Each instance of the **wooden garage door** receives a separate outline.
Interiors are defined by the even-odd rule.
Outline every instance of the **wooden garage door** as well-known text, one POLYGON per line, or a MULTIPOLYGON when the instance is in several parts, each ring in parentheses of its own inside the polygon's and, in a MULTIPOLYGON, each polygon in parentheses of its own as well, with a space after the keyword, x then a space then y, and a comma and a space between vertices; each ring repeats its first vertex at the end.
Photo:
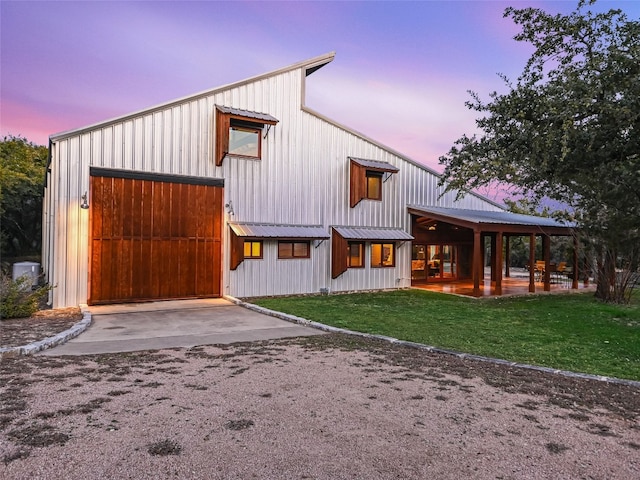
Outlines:
POLYGON ((91 245, 89 304, 168 299, 221 296, 221 251, 223 187, 223 180, 159 175, 92 168, 91 173, 90 217, 91 245))

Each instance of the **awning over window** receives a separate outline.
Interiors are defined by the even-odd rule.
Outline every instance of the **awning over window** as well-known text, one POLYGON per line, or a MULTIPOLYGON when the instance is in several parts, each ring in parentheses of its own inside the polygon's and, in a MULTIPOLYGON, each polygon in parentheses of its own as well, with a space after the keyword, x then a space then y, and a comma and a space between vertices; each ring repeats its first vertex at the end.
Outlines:
POLYGON ((287 239, 328 239, 330 236, 322 226, 304 225, 290 225, 276 224, 254 223, 230 223, 229 225, 236 236, 247 238, 264 238, 287 239))
POLYGON ((369 170, 384 172, 397 173, 400 169, 396 167, 387 162, 375 160, 357 158, 355 157, 348 157, 351 161, 369 170))
POLYGON ((344 240, 355 240, 372 241, 376 240, 397 241, 402 241, 413 240, 413 236, 401 229, 378 227, 342 227, 334 226, 333 228, 344 240))
POLYGON ((239 109, 218 105, 215 107, 221 112, 230 115, 238 117, 243 117, 247 119, 254 119, 257 123, 270 124, 274 124, 278 122, 278 119, 268 114, 239 109))

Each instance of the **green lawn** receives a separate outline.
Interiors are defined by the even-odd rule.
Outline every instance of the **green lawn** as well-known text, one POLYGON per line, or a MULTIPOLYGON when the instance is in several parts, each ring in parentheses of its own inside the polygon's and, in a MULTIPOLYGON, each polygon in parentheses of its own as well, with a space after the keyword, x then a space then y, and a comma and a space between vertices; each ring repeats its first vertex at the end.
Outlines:
POLYGON ((636 294, 630 307, 598 303, 591 294, 537 295, 505 298, 473 299, 417 290, 401 290, 392 292, 322 296, 259 299, 254 302, 259 305, 330 325, 357 331, 384 335, 438 347, 525 363, 581 372, 629 379, 640 380, 640 295, 636 294))

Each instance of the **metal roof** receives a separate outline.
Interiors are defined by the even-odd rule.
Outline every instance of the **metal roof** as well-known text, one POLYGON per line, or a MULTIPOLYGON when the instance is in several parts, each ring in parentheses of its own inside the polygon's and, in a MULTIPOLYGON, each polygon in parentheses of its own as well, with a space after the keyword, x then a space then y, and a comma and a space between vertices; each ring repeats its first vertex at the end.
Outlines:
POLYGON ((396 241, 413 240, 413 236, 401 229, 389 228, 369 227, 332 226, 344 239, 351 240, 383 240, 396 241))
POLYGON ((372 168, 378 170, 389 172, 398 172, 400 169, 387 162, 375 160, 358 158, 354 157, 347 157, 353 162, 366 168, 372 168))
POLYGON ((431 215, 448 218, 471 224, 487 224, 506 225, 549 228, 572 228, 576 225, 572 223, 563 223, 552 218, 518 214, 506 211, 490 211, 450 208, 429 206, 409 205, 407 210, 411 213, 428 216, 431 215))
POLYGON ((276 224, 254 223, 230 223, 229 225, 235 234, 240 237, 265 238, 296 239, 326 239, 331 237, 322 226, 304 225, 288 225, 276 224))
POLYGON ((277 123, 278 119, 268 114, 239 109, 218 105, 216 105, 216 108, 223 113, 240 116, 259 120, 267 122, 277 123))

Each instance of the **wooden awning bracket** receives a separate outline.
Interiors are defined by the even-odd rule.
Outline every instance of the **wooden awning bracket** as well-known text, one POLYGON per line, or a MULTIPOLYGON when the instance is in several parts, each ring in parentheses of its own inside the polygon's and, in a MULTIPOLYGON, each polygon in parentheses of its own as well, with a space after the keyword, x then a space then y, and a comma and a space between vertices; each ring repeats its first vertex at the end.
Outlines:
POLYGON ((326 239, 320 239, 319 241, 317 240, 315 241, 314 248, 317 249, 320 245, 326 241, 326 239))
POLYGON ((266 139, 271 127, 271 124, 266 124, 267 127, 266 132, 263 137, 263 139, 266 139))

